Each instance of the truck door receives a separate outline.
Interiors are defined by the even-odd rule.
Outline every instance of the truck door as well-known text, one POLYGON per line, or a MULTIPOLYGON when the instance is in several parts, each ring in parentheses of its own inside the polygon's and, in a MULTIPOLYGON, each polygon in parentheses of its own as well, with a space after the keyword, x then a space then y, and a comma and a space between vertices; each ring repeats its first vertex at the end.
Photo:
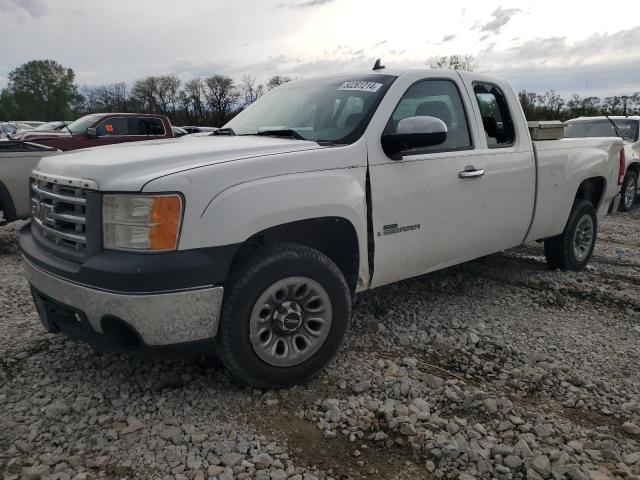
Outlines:
POLYGON ((523 242, 529 227, 534 212, 536 168, 530 138, 518 100, 508 84, 501 85, 472 74, 464 74, 466 86, 471 95, 477 124, 484 129, 477 143, 477 150, 486 156, 485 181, 488 193, 487 198, 487 222, 492 228, 486 232, 485 242, 492 253, 519 245, 523 242))
POLYGON ((413 73, 400 76, 393 85, 374 117, 367 132, 367 140, 371 194, 371 212, 375 245, 373 286, 381 285, 476 258, 486 253, 486 241, 492 227, 487 221, 487 207, 486 156, 477 152, 473 141, 478 133, 473 117, 469 96, 465 94, 458 75, 454 72, 438 72, 439 78, 423 78, 413 73), (446 141, 439 145, 403 151, 398 159, 391 159, 381 148, 381 135, 396 128, 400 120, 414 116, 430 116, 440 118, 448 128, 446 141))

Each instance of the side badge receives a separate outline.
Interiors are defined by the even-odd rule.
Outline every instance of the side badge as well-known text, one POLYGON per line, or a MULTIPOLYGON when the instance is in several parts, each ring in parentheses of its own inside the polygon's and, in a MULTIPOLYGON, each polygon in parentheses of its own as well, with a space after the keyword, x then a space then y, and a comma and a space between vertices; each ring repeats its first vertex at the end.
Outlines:
POLYGON ((377 236, 388 235, 400 233, 404 232, 409 231, 419 230, 421 226, 420 224, 409 225, 407 226, 399 227, 397 223, 395 224, 391 224, 383 226, 383 232, 377 232, 377 236))

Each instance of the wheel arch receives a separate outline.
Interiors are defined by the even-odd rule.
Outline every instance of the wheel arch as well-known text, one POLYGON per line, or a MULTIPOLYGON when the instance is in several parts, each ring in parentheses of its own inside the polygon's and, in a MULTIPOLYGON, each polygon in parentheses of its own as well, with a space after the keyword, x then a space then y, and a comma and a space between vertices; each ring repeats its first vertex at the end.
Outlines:
POLYGON ((628 172, 629 170, 634 171, 640 178, 640 162, 633 162, 628 165, 627 170, 628 172))
POLYGON ((599 176, 595 176, 583 180, 578 187, 574 198, 574 202, 583 199, 589 201, 597 211, 606 191, 606 178, 599 176))
POLYGON ((358 238, 355 227, 348 219, 341 217, 330 216, 305 219, 272 226, 254 234, 245 240, 240 246, 233 257, 230 269, 234 269, 257 250, 264 247, 284 243, 295 243, 307 246, 319 251, 328 257, 336 264, 343 274, 351 292, 354 293, 363 280, 359 277, 360 263, 360 252, 358 238))

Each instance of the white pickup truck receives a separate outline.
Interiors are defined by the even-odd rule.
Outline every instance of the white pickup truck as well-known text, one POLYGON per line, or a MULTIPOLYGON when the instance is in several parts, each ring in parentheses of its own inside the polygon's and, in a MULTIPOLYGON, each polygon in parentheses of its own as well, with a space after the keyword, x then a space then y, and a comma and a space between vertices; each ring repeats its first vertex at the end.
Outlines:
POLYGON ((625 212, 630 211, 634 204, 640 191, 638 187, 640 175, 640 116, 581 117, 567 121, 565 135, 571 138, 606 137, 618 136, 623 139, 626 169, 621 189, 621 198, 618 210, 625 212))
POLYGON ((337 352, 347 328, 354 294, 544 238, 547 261, 554 268, 581 270, 589 260, 596 240, 598 220, 611 208, 619 190, 620 138, 569 139, 533 142, 516 95, 507 82, 481 74, 431 70, 377 70, 289 82, 264 96, 211 136, 154 141, 84 150, 42 159, 32 175, 32 222, 21 230, 20 243, 26 271, 41 321, 47 329, 105 348, 132 351, 218 352, 232 374, 242 381, 258 387, 281 387, 305 381, 323 368, 337 352))

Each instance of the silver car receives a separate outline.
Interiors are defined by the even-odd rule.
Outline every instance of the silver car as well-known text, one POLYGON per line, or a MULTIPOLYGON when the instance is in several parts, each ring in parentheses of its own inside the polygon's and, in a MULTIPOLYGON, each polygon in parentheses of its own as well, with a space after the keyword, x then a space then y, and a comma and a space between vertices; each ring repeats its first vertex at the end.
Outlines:
POLYGON ((43 156, 51 155, 59 153, 58 149, 27 142, 20 142, 8 140, 0 142, 0 223, 10 222, 15 220, 29 217, 31 212, 29 201, 29 177, 32 170, 43 156))

